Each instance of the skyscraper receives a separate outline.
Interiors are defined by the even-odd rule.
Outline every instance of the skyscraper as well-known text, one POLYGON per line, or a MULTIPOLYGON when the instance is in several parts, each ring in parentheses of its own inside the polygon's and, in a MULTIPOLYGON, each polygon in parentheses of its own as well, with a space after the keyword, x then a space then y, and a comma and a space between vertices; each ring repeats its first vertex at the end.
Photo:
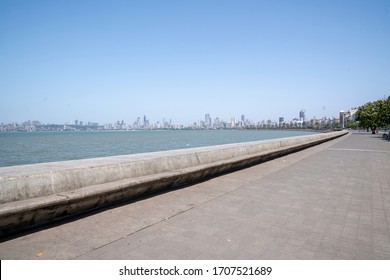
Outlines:
POLYGON ((305 110, 302 109, 299 113, 299 120, 302 122, 306 121, 305 120, 305 110))
POLYGON ((207 127, 211 127, 212 123, 211 119, 210 114, 205 114, 205 126, 207 127))

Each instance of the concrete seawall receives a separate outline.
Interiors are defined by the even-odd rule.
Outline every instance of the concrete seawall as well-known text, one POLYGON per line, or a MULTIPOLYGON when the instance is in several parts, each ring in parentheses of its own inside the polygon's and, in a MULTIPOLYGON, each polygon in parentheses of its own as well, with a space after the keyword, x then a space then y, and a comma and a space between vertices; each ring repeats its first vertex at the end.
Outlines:
POLYGON ((131 155, 28 165, 0 168, 0 236, 20 230, 40 225, 66 217, 88 211, 111 204, 133 199, 142 195, 189 184, 221 174, 243 168, 310 147, 346 134, 346 132, 334 132, 305 136, 207 147, 131 155))

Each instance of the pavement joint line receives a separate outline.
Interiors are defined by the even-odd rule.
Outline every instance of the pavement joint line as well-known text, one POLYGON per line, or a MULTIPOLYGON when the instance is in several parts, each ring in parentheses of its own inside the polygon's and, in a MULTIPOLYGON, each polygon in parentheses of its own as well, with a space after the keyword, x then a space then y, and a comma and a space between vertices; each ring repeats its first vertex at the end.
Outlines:
MULTIPOLYGON (((113 240, 107 243, 92 249, 92 250, 87 253, 89 253, 104 247, 123 239, 135 234, 146 229, 158 224, 162 222, 164 222, 172 218, 188 211, 189 211, 196 207, 194 206, 191 207, 185 210, 179 212, 173 215, 162 219, 156 222, 145 226, 130 233, 115 240, 113 240)), ((81 257, 83 255, 85 255, 85 253, 75 257, 74 259, 81 257)))
MULTIPOLYGON (((148 225, 130 233, 126 235, 111 241, 100 246, 94 248, 88 252, 84 253, 73 258, 74 259, 76 259, 84 255, 99 249, 107 246, 118 241, 126 238, 137 233, 138 232, 142 231, 155 225, 165 221, 170 218, 164 218, 164 219, 148 225)), ((187 211, 191 209, 186 210, 187 211)), ((182 213, 181 211, 180 213, 182 213)))
POLYGON ((368 152, 375 152, 386 153, 390 153, 390 151, 380 150, 375 150, 359 149, 354 149, 338 148, 328 148, 326 150, 344 151, 351 151, 368 152))
MULTIPOLYGON (((143 227, 137 230, 132 232, 125 236, 123 236, 115 240, 113 240, 107 243, 92 249, 92 250, 87 253, 89 253, 109 245, 123 239, 135 234, 146 229, 156 225, 162 222, 166 222, 170 219, 189 211, 195 208, 203 205, 212 201, 243 187, 244 187, 248 184, 243 184, 239 187, 219 195, 204 202, 198 205, 193 206, 185 210, 179 212, 175 214, 162 219, 156 222, 143 227)), ((80 255, 75 257, 74 259, 78 258, 86 254, 84 253, 80 255)))

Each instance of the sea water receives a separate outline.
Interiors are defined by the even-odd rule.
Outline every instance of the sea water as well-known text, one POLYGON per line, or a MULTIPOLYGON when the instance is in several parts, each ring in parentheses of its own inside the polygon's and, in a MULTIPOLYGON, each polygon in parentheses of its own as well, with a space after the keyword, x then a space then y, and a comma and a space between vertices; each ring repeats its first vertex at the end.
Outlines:
POLYGON ((158 131, 154 130, 146 131, 97 131, 75 132, 6 132, 0 133, 0 167, 37 163, 100 157, 170 150, 175 149, 182 149, 215 145, 272 139, 304 135, 310 134, 313 132, 303 131, 271 130, 164 130, 158 131))

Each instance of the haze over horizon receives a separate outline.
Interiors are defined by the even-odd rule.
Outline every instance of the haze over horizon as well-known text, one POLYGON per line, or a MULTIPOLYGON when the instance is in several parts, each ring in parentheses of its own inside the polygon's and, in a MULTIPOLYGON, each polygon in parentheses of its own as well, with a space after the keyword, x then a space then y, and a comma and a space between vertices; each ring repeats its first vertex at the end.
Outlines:
POLYGON ((130 122, 145 115, 151 120, 159 121, 163 116, 177 123, 187 124, 203 118, 205 113, 228 120, 232 117, 239 118, 243 113, 248 119, 256 120, 284 118, 290 120, 297 117, 300 110, 305 108, 307 117, 337 116, 338 112, 390 95, 390 1, 161 1, 22 1, 0 1, 0 123, 21 122, 27 120, 37 120, 47 123, 69 123, 79 120, 103 123, 123 120, 130 122))

